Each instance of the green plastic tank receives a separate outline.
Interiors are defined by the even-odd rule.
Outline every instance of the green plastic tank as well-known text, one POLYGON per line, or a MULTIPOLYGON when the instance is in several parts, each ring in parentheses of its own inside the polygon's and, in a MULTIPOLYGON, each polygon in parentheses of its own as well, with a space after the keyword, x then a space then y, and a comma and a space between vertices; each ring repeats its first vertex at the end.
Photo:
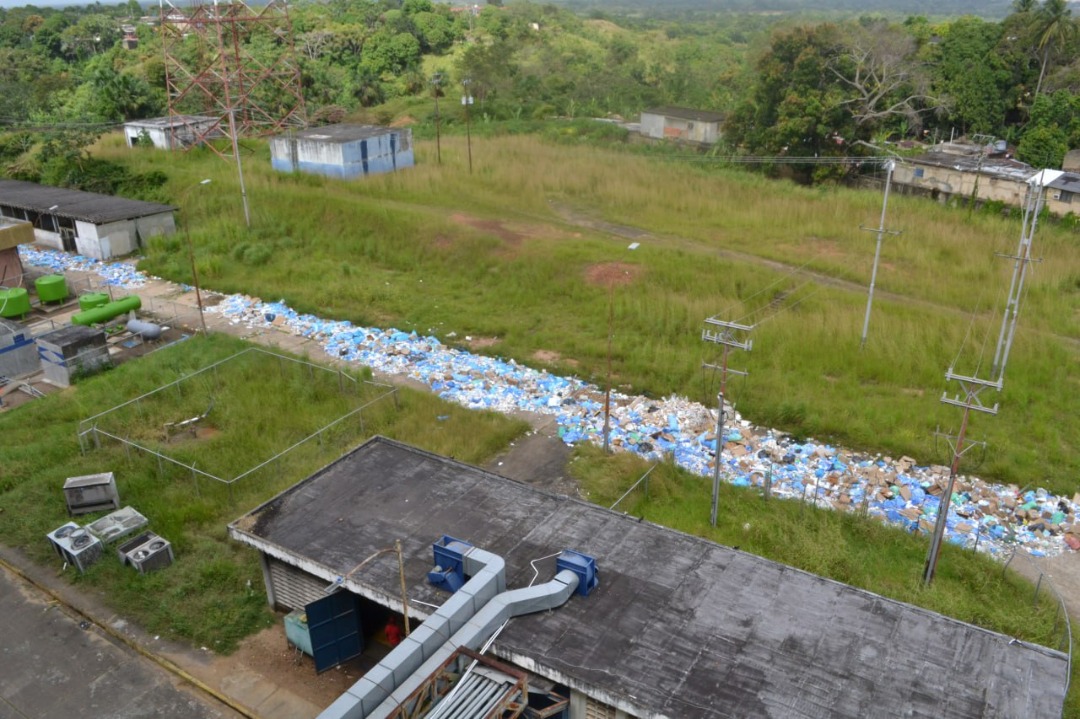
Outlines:
POLYGON ((28 293, 26 289, 20 287, 4 290, 0 290, 0 317, 8 318, 15 317, 20 317, 30 312, 31 307, 28 293))
POLYGON ((67 291, 66 278, 62 275, 54 275, 42 276, 35 281, 35 288, 40 301, 44 303, 62 301, 67 298, 67 291))
POLYGON ((138 296, 132 295, 110 303, 75 314, 71 319, 72 324, 88 326, 106 322, 116 317, 131 311, 138 310, 141 306, 141 301, 138 296))
POLYGON ((108 303, 110 299, 108 294, 102 293, 88 293, 80 296, 78 300, 81 312, 102 306, 108 303))

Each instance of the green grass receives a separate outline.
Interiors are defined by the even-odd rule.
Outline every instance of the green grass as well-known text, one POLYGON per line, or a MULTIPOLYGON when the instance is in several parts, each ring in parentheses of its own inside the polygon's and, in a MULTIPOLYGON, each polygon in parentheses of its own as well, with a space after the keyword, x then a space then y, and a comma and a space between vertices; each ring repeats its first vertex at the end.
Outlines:
MULTIPOLYGON (((855 513, 817 509, 800 501, 765 499, 759 490, 722 485, 716 527, 710 527, 711 481, 689 474, 670 463, 660 463, 648 476, 648 495, 641 485, 618 505, 617 510, 883 595, 919 606, 1014 637, 1059 649, 1063 648, 1064 625, 1050 592, 1041 592, 1037 603, 1032 585, 991 558, 945 543, 934 582, 927 588, 920 582, 927 551, 927 539, 855 513)), ((608 507, 650 468, 648 464, 629 453, 606 458, 601 449, 587 445, 576 450, 570 470, 589 500, 608 507)), ((1074 655, 1072 683, 1064 716, 1069 719, 1080 717, 1080 664, 1074 655)))
MULTIPOLYGON (((224 335, 184 342, 80 382, 72 388, 0 415, 0 433, 6 438, 0 450, 0 542, 23 548, 36 562, 60 569, 43 535, 67 521, 61 486, 65 477, 113 470, 123 504, 133 506, 150 520, 149 528, 173 542, 178 561, 168 569, 144 576, 105 558, 83 576, 67 570, 72 582, 101 592, 106 602, 148 631, 228 653, 241 638, 271 623, 255 553, 227 538, 225 524, 305 477, 373 434, 383 434, 473 463, 482 463, 527 429, 527 424, 495 414, 469 411, 425 393, 399 388, 399 409, 386 399, 364 411, 362 430, 357 417, 346 421, 320 443, 313 441, 229 487, 206 478, 193 479, 190 473, 103 439, 101 448, 80 453, 76 433, 80 420, 243 350, 248 345, 224 335)), ((336 372, 324 375, 259 353, 251 353, 188 382, 182 393, 173 388, 101 420, 100 427, 230 479, 342 415, 377 389, 340 394, 336 372), (218 433, 211 438, 164 443, 162 424, 204 412, 208 395, 216 401, 205 425, 218 433)))
MULTIPOLYGON (((609 294, 606 285, 588 280, 589 268, 611 261, 632 265, 630 281, 610 294, 614 307, 613 367, 617 384, 630 391, 714 401, 716 383, 699 368, 717 354, 700 341, 701 320, 712 315, 760 320, 752 352, 733 359, 752 374, 730 387, 741 412, 758 423, 867 450, 945 463, 949 456, 932 439, 935 429, 956 429, 960 411, 940 404, 946 368, 987 377, 1012 265, 993 254, 1014 251, 1020 228, 1017 220, 954 210, 923 199, 892 196, 887 224, 904 232, 885 241, 868 345, 858 349, 875 237, 858 226, 877 224, 880 192, 801 187, 715 166, 658 159, 562 140, 497 135, 473 140, 474 173, 466 170, 464 137, 444 137, 442 166, 435 164, 433 142, 417 142, 418 165, 404 172, 352 182, 272 172, 265 145, 252 140, 245 167, 254 228, 244 229, 234 168, 207 151, 179 157, 152 151, 131 152, 110 137, 98 151, 142 171, 165 169, 191 223, 200 276, 208 288, 286 300, 297 309, 361 323, 428 332, 497 338, 485 351, 596 380, 604 377, 609 294), (583 227, 588 218, 647 229, 652 233, 635 252, 626 249, 630 240, 583 227), (202 177, 213 177, 214 185, 190 188, 202 177), (805 266, 817 279, 784 269, 805 266)), ((1030 274, 998 417, 974 417, 971 432, 990 444, 985 464, 965 463, 961 470, 1020 485, 1037 484, 1070 495, 1078 489, 1080 418, 1074 410, 1080 328, 1080 262, 1074 233, 1044 222, 1036 235, 1035 254, 1045 259, 1030 274)), ((152 241, 142 268, 168 278, 191 281, 182 237, 152 241)))

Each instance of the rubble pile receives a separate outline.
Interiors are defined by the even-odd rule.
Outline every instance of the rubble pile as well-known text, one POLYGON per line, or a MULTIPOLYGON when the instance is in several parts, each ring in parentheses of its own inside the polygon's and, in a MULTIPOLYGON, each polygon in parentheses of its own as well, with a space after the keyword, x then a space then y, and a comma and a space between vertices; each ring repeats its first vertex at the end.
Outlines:
MULTIPOLYGON (((755 427, 729 408, 726 412, 720 475, 729 483, 838 510, 859 511, 913 531, 930 533, 944 501, 948 506, 946 540, 997 555, 1018 546, 1037 556, 1055 555, 1067 547, 1080 550, 1080 497, 1056 497, 1042 489, 1022 491, 1013 486, 991 484, 974 477, 958 476, 951 498, 943 498, 949 468, 917 465, 914 459, 859 455, 811 440, 803 443, 771 430, 755 427)), ((444 345, 435 337, 389 329, 369 328, 295 312, 283 302, 268 302, 242 295, 230 295, 206 312, 221 314, 232 323, 253 327, 274 327, 317 341, 331 358, 367 365, 377 372, 404 375, 423 382, 441 397, 468 407, 507 412, 522 410, 556 416, 559 436, 568 444, 603 441, 605 417, 604 390, 576 378, 565 378, 499 358, 487 357, 444 345)), ((612 446, 655 459, 670 455, 680 467, 710 477, 715 470, 717 411, 677 396, 656 400, 612 392, 609 438, 612 446)), ((118 284, 145 282, 145 278, 126 265, 106 265, 57 253, 24 253, 24 260, 56 270, 93 268, 118 284)))

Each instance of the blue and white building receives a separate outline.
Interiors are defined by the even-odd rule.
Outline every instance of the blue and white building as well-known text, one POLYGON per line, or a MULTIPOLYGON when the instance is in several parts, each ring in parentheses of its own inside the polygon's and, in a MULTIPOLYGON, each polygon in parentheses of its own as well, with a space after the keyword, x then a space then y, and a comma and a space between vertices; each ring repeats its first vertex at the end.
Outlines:
POLYGON ((374 174, 391 172, 414 165, 411 130, 407 128, 394 128, 366 125, 339 124, 290 132, 273 138, 270 143, 272 168, 286 172, 301 172, 348 179, 374 174))

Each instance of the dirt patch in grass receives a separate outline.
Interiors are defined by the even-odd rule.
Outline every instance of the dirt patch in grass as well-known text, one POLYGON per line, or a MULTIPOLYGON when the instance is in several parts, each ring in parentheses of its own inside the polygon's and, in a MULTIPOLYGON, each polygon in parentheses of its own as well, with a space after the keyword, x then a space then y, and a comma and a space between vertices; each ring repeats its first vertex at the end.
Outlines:
POLYGON ((471 349, 475 350, 488 348, 499 343, 501 341, 496 337, 473 337, 465 342, 471 349))
POLYGON ((623 286, 631 283, 640 276, 642 270, 639 266, 620 262, 593 264, 586 269, 585 275, 586 281, 593 285, 606 287, 611 286, 623 286))
POLYGON ((533 352, 531 356, 533 360, 546 364, 552 365, 560 363, 566 366, 575 367, 579 365, 578 360, 564 358, 560 353, 552 350, 541 349, 533 352))
POLYGON ((453 213, 450 219, 456 223, 463 224, 495 236, 512 245, 517 245, 526 238, 526 234, 508 229, 504 223, 496 220, 488 220, 457 213, 453 213))

